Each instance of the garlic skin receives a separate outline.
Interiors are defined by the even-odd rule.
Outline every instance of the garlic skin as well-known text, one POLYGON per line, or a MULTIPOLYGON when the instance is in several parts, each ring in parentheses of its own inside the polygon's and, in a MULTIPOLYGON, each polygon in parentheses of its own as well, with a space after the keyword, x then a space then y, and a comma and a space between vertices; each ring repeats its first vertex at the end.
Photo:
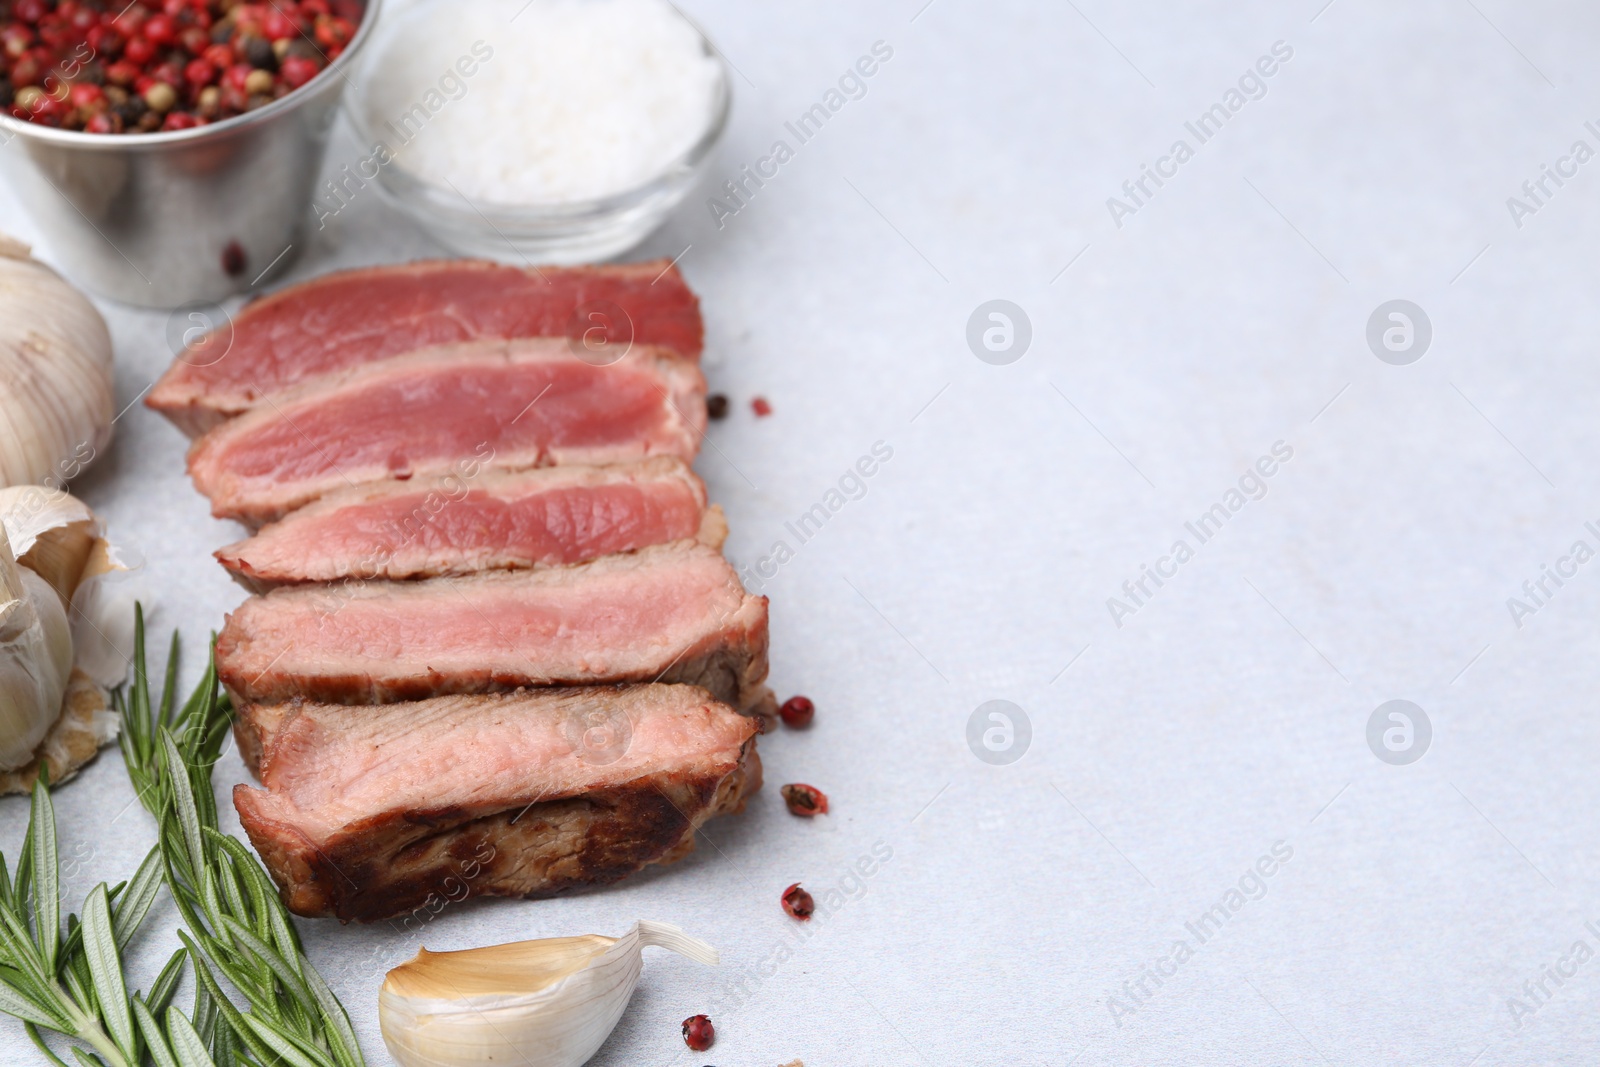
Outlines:
POLYGON ((115 595, 108 581, 127 574, 131 570, 104 535, 102 523, 86 504, 62 490, 30 485, 0 489, 0 522, 9 536, 18 564, 47 580, 67 608, 71 622, 75 665, 103 688, 111 688, 122 683, 132 656, 132 597, 115 595))
POLYGON ((17 564, 4 528, 0 526, 0 769, 12 770, 31 760, 36 749, 60 716, 73 662, 73 647, 65 605, 51 585, 34 572, 17 564))
MULTIPOLYGON (((103 534, 98 518, 85 504, 63 491, 39 486, 0 488, 0 793, 26 789, 27 782, 9 773, 36 764, 42 742, 57 737, 58 722, 65 727, 71 687, 103 690, 123 682, 132 653, 131 606, 109 591, 106 580, 128 570, 103 534)), ((70 760, 51 743, 52 781, 62 781, 117 732, 115 716, 108 711, 103 716, 92 712, 78 729, 94 735, 76 758, 70 760)))
POLYGON ((384 1042, 400 1067, 579 1067, 595 1054, 615 1027, 629 1001, 642 969, 642 948, 661 947, 708 965, 719 962, 716 950, 672 925, 641 920, 620 939, 593 935, 527 941, 454 952, 432 953, 423 948, 414 959, 390 971, 379 993, 379 1020, 384 1042))
POLYGON ((72 478, 109 444, 114 410, 111 339, 104 321, 87 297, 29 254, 29 246, 0 234, 0 428, 0 487, 49 481, 57 484, 72 478))

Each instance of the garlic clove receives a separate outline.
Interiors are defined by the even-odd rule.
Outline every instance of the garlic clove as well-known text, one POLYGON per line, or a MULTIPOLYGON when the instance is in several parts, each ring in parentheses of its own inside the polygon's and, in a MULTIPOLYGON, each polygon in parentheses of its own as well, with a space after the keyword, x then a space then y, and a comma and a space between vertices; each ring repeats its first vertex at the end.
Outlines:
POLYGON ((401 1067, 462 1067, 491 1064, 512 1067, 578 1067, 593 1056, 617 1024, 639 979, 643 947, 663 947, 704 964, 717 963, 716 950, 669 924, 640 921, 620 939, 593 935, 535 940, 453 952, 420 951, 415 959, 390 971, 379 993, 379 1022, 386 1046, 401 1067))
POLYGON ((0 524, 10 538, 19 565, 39 575, 53 588, 69 611, 77 666, 104 688, 123 682, 132 652, 131 602, 129 597, 112 595, 101 580, 127 572, 116 548, 105 539, 101 522, 86 504, 64 491, 40 486, 0 487, 0 524))
POLYGON ((0 770, 13 770, 33 760, 35 750, 60 716, 73 662, 71 633, 65 607, 54 589, 35 572, 17 564, 4 528, 0 525, 0 770))
POLYGON ((37 486, 14 486, 0 489, 0 524, 4 525, 18 562, 47 580, 66 604, 70 602, 100 542, 98 521, 88 506, 63 490, 37 486))

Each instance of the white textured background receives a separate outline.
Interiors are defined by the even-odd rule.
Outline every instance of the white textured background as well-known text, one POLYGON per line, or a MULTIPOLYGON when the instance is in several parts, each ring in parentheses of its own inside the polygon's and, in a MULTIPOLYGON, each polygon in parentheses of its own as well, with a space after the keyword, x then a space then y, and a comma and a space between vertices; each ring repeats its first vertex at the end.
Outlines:
MULTIPOLYGON (((716 823, 687 862, 570 900, 455 905, 418 933, 304 922, 309 950, 354 1014, 371 1063, 386 1062, 372 1011, 380 973, 416 950, 625 928, 636 916, 676 921, 724 950, 717 971, 652 952, 635 1002, 597 1064, 888 1064, 1592 1064, 1600 1036, 1600 962, 1590 961, 1517 1027, 1506 1002, 1600 923, 1596 698, 1600 562, 1592 562, 1518 629, 1505 603, 1600 518, 1593 250, 1600 223, 1600 161, 1591 162, 1519 230, 1504 202, 1598 120, 1600 16, 1579 2, 1302 0, 1292 3, 1018 3, 699 0, 687 5, 742 73, 719 174, 757 157, 877 39, 895 49, 865 98, 851 103, 719 232, 702 202, 690 202, 642 252, 677 256, 705 302, 710 380, 735 401, 698 466, 732 519, 731 557, 751 564, 878 439, 895 449, 892 461, 772 581, 774 686, 816 699, 817 727, 762 740, 769 785, 745 816, 716 823), (1280 439, 1295 457, 1147 606, 1118 629, 1104 603, 1280 439), (1254 100, 1119 231, 1104 204, 1279 39, 1295 53, 1254 100), (1122 1020, 1107 1005, 1279 840, 1294 856, 1216 936, 1122 1020), (894 855, 772 975, 762 969, 790 931, 777 894, 798 879, 820 894, 881 841, 894 855), (1364 342, 1367 316, 1392 297, 1416 301, 1433 321, 1432 349, 1410 367, 1380 363, 1364 342), (1016 301, 1032 320, 1033 346, 1012 366, 982 364, 963 340, 968 315, 992 297, 1016 301), (967 716, 989 699, 1014 700, 1032 720, 1032 744, 1018 763, 990 767, 967 750, 967 716), (1366 747, 1367 716, 1392 697, 1424 707, 1435 735, 1419 763, 1389 767, 1366 747), (824 826, 788 817, 775 786, 796 779, 825 788, 837 814, 824 826), (713 1052, 686 1053, 677 1022, 710 1010, 720 1033, 713 1052), (736 1006, 728 983, 752 974, 752 995, 736 1006), (747 401, 759 392, 776 413, 757 421, 747 401)), ((80 490, 149 561, 138 583, 161 634, 177 626, 194 649, 242 597, 208 555, 237 531, 213 520, 182 474, 183 439, 137 406, 80 490)), ((130 873, 153 836, 112 751, 58 797, 73 895, 130 873)), ((320 233, 293 276, 438 251, 370 195, 320 233)), ((107 308, 119 349, 119 398, 132 402, 168 362, 162 315, 107 308)), ((175 914, 154 914, 141 953, 164 957, 175 914)), ((14 850, 26 805, 5 800, 0 846, 14 850)), ((18 1028, 3 1025, 0 1060, 33 1061, 18 1028)), ((28 216, 4 198, 0 227, 32 238, 28 216)), ((244 777, 229 755, 218 788, 244 777)))

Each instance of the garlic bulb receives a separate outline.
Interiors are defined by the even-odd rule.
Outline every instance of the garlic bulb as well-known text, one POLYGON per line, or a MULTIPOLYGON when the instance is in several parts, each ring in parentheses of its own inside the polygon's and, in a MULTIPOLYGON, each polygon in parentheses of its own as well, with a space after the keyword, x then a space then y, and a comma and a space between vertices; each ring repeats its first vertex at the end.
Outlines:
MULTIPOLYGON (((11 772, 35 761, 42 743, 62 719, 75 672, 85 676, 86 685, 113 686, 124 678, 129 658, 128 609, 111 610, 100 579, 125 568, 101 533, 99 522, 86 505, 64 492, 34 485, 0 489, 0 772, 11 772)), ((87 728, 101 744, 115 735, 114 724, 87 710, 87 728)), ((80 762, 57 756, 52 780, 60 780, 80 762)), ((7 790, 19 783, 4 775, 7 790)))
POLYGON ((13 769, 32 759, 35 751, 60 715, 72 666, 73 650, 65 605, 47 581, 17 563, 4 529, 0 526, 0 769, 13 769))
POLYGON ((114 410, 111 340, 105 322, 88 299, 49 268, 31 257, 27 245, 0 235, 0 428, 0 487, 30 483, 60 484, 73 477, 109 444, 114 410))
POLYGON ((591 1058, 614 1029, 633 992, 642 968, 642 948, 660 946, 707 965, 718 962, 716 950, 669 924, 641 921, 620 939, 593 935, 535 940, 453 952, 432 953, 423 948, 414 959, 390 971, 379 993, 379 1021, 385 1044, 400 1067, 466 1067, 473 1064, 518 1067, 577 1067, 591 1058))

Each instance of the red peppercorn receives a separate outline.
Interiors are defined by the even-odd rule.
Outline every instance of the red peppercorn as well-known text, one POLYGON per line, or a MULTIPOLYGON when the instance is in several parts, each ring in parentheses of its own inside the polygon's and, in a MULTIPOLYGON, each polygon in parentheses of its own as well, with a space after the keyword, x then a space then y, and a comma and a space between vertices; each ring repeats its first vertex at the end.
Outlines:
POLYGON ((211 36, 205 27, 193 25, 183 29, 179 35, 179 41, 185 50, 194 55, 199 55, 211 44, 211 36))
POLYGON ((715 1030, 708 1016, 700 1013, 683 1021, 682 1028, 683 1037, 688 1048, 694 1051, 705 1051, 712 1047, 715 1039, 715 1030))
POLYGON ((152 12, 140 5, 136 4, 110 17, 109 23, 130 37, 139 31, 152 12))
POLYGON ((150 42, 155 45, 169 45, 175 41, 177 36, 177 27, 172 17, 164 13, 159 13, 151 16, 146 20, 142 28, 142 35, 150 42))
POLYGON ((54 13, 45 16, 38 22, 38 37, 49 47, 58 51, 67 49, 74 43, 72 27, 69 22, 58 14, 54 13))
POLYGON ((90 83, 78 83, 72 85, 68 91, 68 104, 74 108, 90 108, 103 107, 105 103, 105 95, 100 86, 90 83))
POLYGON ((97 55, 108 59, 115 56, 121 52, 126 42, 125 36, 115 28, 104 25, 95 25, 87 31, 86 40, 89 46, 97 55))
POLYGON ((13 6, 13 14, 18 18, 26 22, 35 23, 48 12, 48 8, 45 0, 17 0, 13 6))
POLYGON ((220 71, 225 71, 236 63, 236 54, 233 48, 226 44, 217 43, 208 45, 200 54, 201 58, 212 64, 220 71))
POLYGON ((40 93, 30 105, 27 112, 24 116, 36 122, 42 122, 48 125, 59 126, 66 113, 66 109, 60 101, 46 93, 40 93))
POLYGON ((809 698, 799 695, 792 697, 781 706, 779 714, 784 724, 788 727, 798 729, 807 727, 812 723, 815 712, 814 704, 809 698))
POLYGON ((140 66, 148 63, 156 56, 157 46, 153 41, 141 33, 130 38, 124 48, 124 56, 130 62, 140 66))
POLYGON ((168 131, 189 129, 203 124, 203 120, 188 112, 174 110, 166 115, 161 125, 162 131, 168 131))
POLYGON ((105 71, 107 80, 113 84, 124 87, 131 86, 139 76, 139 67, 135 64, 126 60, 119 60, 107 66, 105 71))
POLYGON ((315 60, 296 56, 291 56, 281 61, 280 72, 283 81, 292 89, 299 88, 314 78, 321 71, 315 60))
POLYGON ((193 88, 197 90, 214 82, 217 77, 217 68, 205 59, 193 59, 186 64, 183 71, 184 80, 193 88))
POLYGON ((782 785, 780 792, 791 814, 807 817, 829 813, 829 805, 827 796, 815 787, 801 783, 782 785))
POLYGON ((798 882, 786 888, 781 898, 781 903, 784 911, 794 919, 802 921, 809 921, 814 912, 814 901, 811 895, 801 887, 798 882))
POLYGON ((183 69, 177 61, 168 61, 149 68, 149 72, 156 80, 164 82, 176 88, 183 83, 183 69))
POLYGON ((10 79, 14 89, 37 84, 43 76, 44 68, 31 53, 18 58, 11 68, 10 73, 10 79))
POLYGON ((121 120, 114 112, 102 111, 91 116, 85 123, 84 128, 85 132, 94 133, 117 133, 122 131, 121 120))
POLYGON ((773 409, 770 403, 763 397, 758 396, 752 399, 751 404, 752 409, 757 417, 764 417, 770 415, 773 409))
POLYGON ((327 15, 317 17, 315 25, 315 40, 325 48, 341 46, 347 43, 353 34, 353 28, 347 20, 327 15))
POLYGON ((265 15, 262 21, 264 35, 270 40, 288 39, 300 36, 302 29, 297 19, 293 18, 275 4, 265 15))

